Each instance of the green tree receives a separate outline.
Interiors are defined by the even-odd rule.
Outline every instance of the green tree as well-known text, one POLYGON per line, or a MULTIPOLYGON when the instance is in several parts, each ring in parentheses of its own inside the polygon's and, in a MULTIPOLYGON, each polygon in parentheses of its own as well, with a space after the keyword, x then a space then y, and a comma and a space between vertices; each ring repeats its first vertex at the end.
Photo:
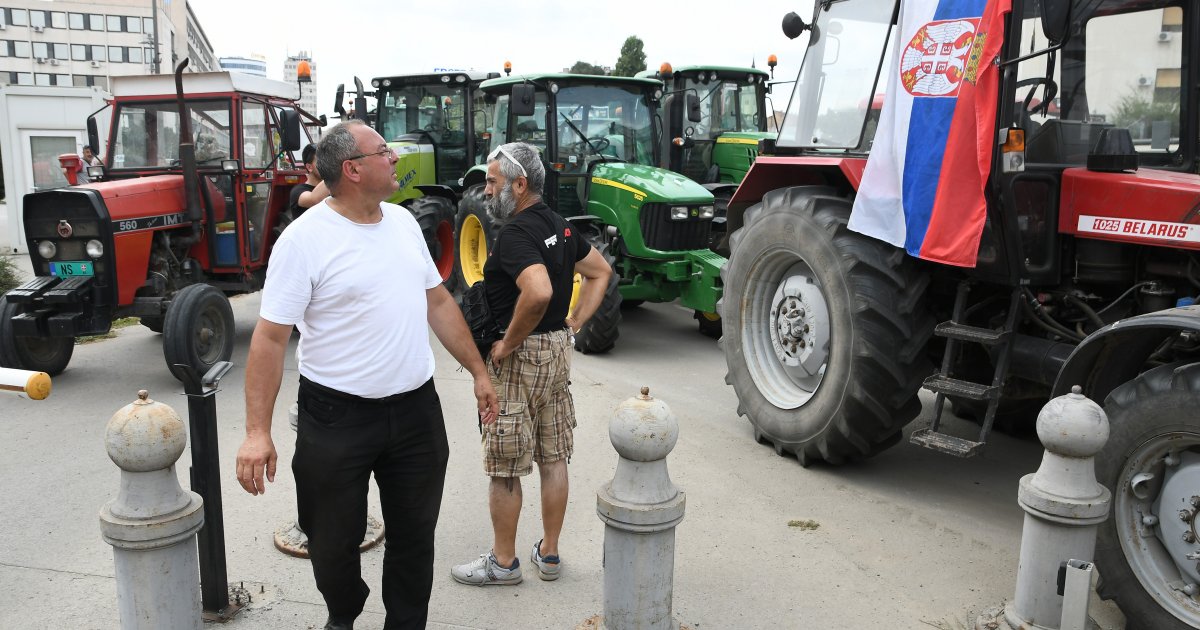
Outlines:
POLYGON ((4 293, 10 289, 14 288, 20 284, 20 279, 13 258, 4 255, 0 255, 0 293, 4 293))
POLYGON ((637 73, 646 69, 646 56, 643 49, 643 42, 636 36, 630 36, 625 40, 612 74, 616 76, 633 76, 637 73))
POLYGON ((1146 139, 1150 137, 1153 122, 1170 122, 1171 137, 1178 137, 1180 130, 1179 98, 1176 94, 1173 99, 1155 101, 1137 94, 1129 93, 1122 97, 1113 116, 1113 124, 1118 127, 1128 128, 1134 139, 1146 139))
POLYGON ((578 61, 567 71, 572 74, 597 75, 604 75, 606 74, 603 68, 597 65, 582 61, 578 61))

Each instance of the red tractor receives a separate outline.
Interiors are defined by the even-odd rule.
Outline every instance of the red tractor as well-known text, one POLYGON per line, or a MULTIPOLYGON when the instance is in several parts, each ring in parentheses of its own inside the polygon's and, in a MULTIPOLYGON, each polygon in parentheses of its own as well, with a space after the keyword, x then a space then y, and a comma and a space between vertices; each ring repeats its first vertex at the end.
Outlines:
MULTIPOLYGON (((1102 575, 1101 595, 1116 599, 1134 629, 1200 628, 1200 305, 1200 134, 1200 3, 1190 0, 1014 0, 986 41, 1001 42, 991 56, 982 38, 972 44, 963 35, 979 26, 942 22, 935 11, 915 37, 897 23, 910 0, 817 1, 811 26, 792 13, 783 22, 792 38, 808 30, 808 48, 778 139, 767 143, 728 207, 732 256, 723 270, 723 347, 741 415, 749 417, 757 439, 801 461, 838 464, 873 455, 899 442, 905 425, 921 412, 920 388, 937 394, 933 424, 912 433, 912 442, 958 456, 977 454, 993 426, 1030 421, 1047 399, 1077 387, 1106 408, 1112 435, 1097 460, 1098 476, 1113 493, 1113 516, 1100 530, 1096 561, 1102 575), (994 91, 977 90, 973 120, 986 142, 960 153, 948 141, 939 165, 979 164, 974 200, 979 223, 969 259, 962 264, 929 261, 853 229, 852 208, 865 197, 866 159, 890 141, 874 132, 882 124, 867 105, 891 83, 929 95, 956 82, 974 82, 980 69, 995 71, 994 91), (947 399, 958 414, 978 418, 978 435, 949 435, 940 420, 947 399)), ((951 206, 951 220, 969 221, 967 207, 951 206)), ((960 195, 971 182, 947 180, 960 195)), ((910 153, 925 139, 909 133, 910 153)), ((921 186, 920 172, 903 185, 921 186)))
MULTIPOLYGON (((309 124, 325 124, 297 108, 297 86, 232 72, 183 74, 186 61, 171 75, 114 77, 111 122, 103 166, 88 169, 93 183, 31 194, 24 198, 25 232, 35 278, 0 298, 0 365, 57 374, 65 369, 71 358, 76 336, 106 334, 115 318, 138 317, 143 325, 162 334, 165 361, 176 378, 183 378, 177 365, 189 365, 202 376, 211 366, 232 356, 234 321, 229 296, 257 291, 263 286, 271 244, 285 222, 290 187, 304 180, 304 171, 293 154, 307 139, 302 117, 309 124)), ((99 145, 95 117, 88 120, 90 146, 99 145)))

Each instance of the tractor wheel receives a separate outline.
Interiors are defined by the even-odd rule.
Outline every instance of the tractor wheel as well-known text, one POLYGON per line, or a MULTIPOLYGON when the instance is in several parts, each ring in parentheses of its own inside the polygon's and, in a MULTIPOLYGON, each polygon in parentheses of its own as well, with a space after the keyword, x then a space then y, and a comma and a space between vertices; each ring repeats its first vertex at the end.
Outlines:
POLYGON ((163 332, 164 320, 164 316, 147 316, 139 318, 139 323, 152 331, 160 334, 163 332))
POLYGON ((804 466, 817 459, 836 465, 850 458, 870 456, 895 443, 899 431, 922 410, 917 395, 923 378, 934 370, 924 354, 935 324, 923 302, 929 279, 902 250, 846 229, 852 201, 825 187, 797 187, 772 191, 746 213, 746 225, 731 236, 732 257, 722 270, 725 292, 718 309, 724 323, 722 344, 729 371, 727 377, 739 398, 738 414, 749 417, 758 439, 772 441, 778 453, 793 452, 804 466))
POLYGON ((485 207, 484 185, 478 184, 468 189, 460 202, 456 224, 456 246, 454 250, 456 255, 455 272, 458 276, 457 285, 460 289, 464 289, 483 279, 483 267, 487 260, 489 251, 494 247, 499 228, 495 226, 485 207))
POLYGON ((234 338, 234 316, 228 298, 218 289, 206 284, 194 284, 185 287, 176 294, 168 307, 164 321, 163 344, 164 357, 171 373, 179 380, 183 381, 183 374, 176 364, 190 365, 202 377, 215 363, 228 360, 232 354, 234 338))
POLYGON ((710 237, 710 249, 722 257, 729 258, 730 254, 729 237, 727 230, 727 219, 728 205, 733 193, 727 190, 721 190, 714 194, 714 220, 710 237))
POLYGON ((1200 363, 1160 366, 1115 389, 1104 403, 1112 431, 1103 451, 1095 457, 1098 480, 1112 491, 1112 517, 1099 526, 1095 560, 1102 573, 1099 594, 1106 599, 1114 599, 1127 618, 1129 630, 1168 630, 1200 627, 1200 594, 1194 592, 1200 573, 1195 556, 1200 550, 1196 537, 1200 521, 1195 496, 1200 485, 1200 427, 1194 422, 1200 402, 1200 363))
POLYGON ((638 299, 633 299, 627 300, 623 299, 621 304, 621 308, 627 310, 631 309, 635 309, 641 306, 646 301, 638 299))
POLYGON ((411 200, 405 204, 419 224, 431 257, 446 288, 453 294, 457 286, 458 276, 455 272, 454 226, 456 210, 454 204, 446 198, 437 196, 426 196, 411 200))
POLYGON ((13 317, 25 311, 21 305, 8 302, 6 297, 0 296, 0 366, 16 369, 44 372, 52 376, 59 374, 66 368, 73 354, 74 337, 19 337, 14 334, 11 322, 13 317))
POLYGON ((722 325, 720 316, 718 314, 695 310, 694 317, 698 323, 698 329, 701 334, 714 339, 719 339, 722 335, 722 325))
POLYGON ((611 253, 609 244, 593 239, 592 243, 613 269, 605 294, 599 306, 593 315, 575 335, 575 349, 585 354, 603 353, 613 348, 619 335, 619 326, 622 318, 621 311, 622 298, 619 289, 619 275, 615 267, 615 258, 611 253))

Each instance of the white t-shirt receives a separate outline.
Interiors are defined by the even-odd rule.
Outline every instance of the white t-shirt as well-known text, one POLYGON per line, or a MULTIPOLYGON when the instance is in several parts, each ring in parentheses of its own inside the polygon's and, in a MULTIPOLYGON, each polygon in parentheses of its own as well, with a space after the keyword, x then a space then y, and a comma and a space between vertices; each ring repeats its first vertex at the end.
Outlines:
POLYGON ((434 360, 428 337, 426 291, 442 283, 417 223, 405 208, 382 202, 383 219, 377 224, 357 224, 342 216, 322 200, 288 226, 271 251, 259 316, 276 324, 295 324, 301 332, 298 354, 300 375, 324 386, 366 398, 379 398, 416 389, 433 376, 434 360))

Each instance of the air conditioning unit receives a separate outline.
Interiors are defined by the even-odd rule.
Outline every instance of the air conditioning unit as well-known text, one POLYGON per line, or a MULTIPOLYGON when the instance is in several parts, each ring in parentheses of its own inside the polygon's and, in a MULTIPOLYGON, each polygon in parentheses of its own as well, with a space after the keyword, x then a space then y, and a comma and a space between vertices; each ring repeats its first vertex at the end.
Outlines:
POLYGON ((55 66, 59 65, 59 60, 55 58, 51 58, 50 60, 49 58, 49 64, 53 66, 55 66))
POLYGON ((40 33, 44 32, 45 27, 43 26, 33 26, 31 27, 34 32, 40 33))
POLYGON ((1173 34, 1170 32, 1164 31, 1157 34, 1157 38, 1159 42, 1168 42, 1172 40, 1173 34))
POLYGON ((99 68, 100 66, 101 65, 99 61, 93 60, 90 63, 91 67, 95 68, 99 68))
POLYGON ((47 58, 41 57, 35 57, 35 62, 39 64, 45 64, 47 60, 47 58))
POLYGON ((1146 76, 1140 76, 1137 81, 1138 85, 1143 87, 1151 85, 1151 79, 1146 76))

